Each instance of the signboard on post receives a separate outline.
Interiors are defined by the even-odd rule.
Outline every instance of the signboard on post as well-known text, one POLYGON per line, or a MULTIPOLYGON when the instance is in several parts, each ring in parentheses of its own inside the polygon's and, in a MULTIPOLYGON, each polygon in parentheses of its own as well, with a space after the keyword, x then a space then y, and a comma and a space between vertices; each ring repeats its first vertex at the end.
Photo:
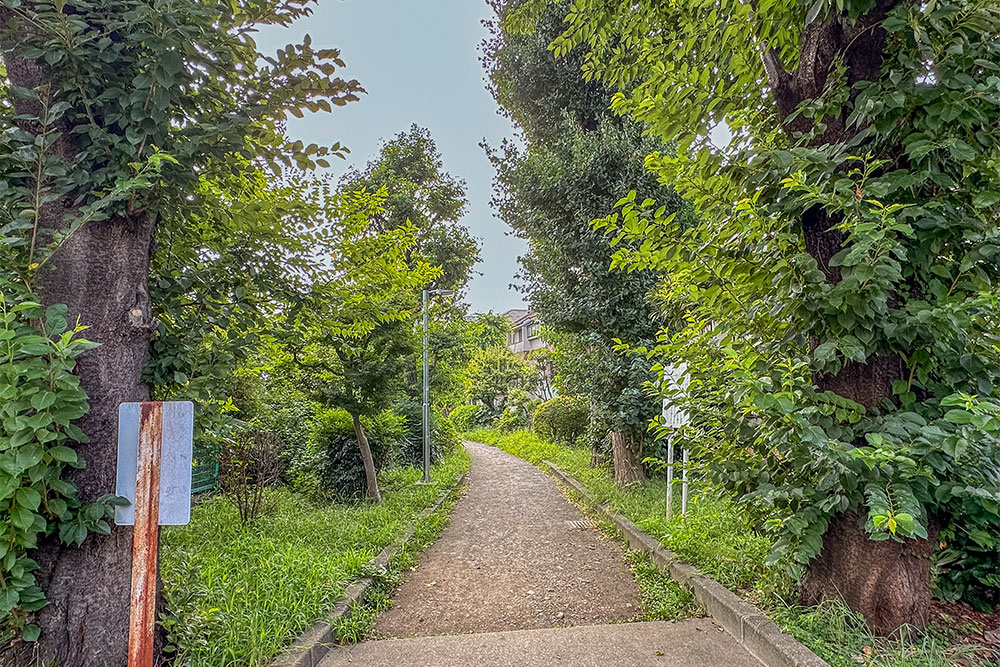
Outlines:
POLYGON ((161 405, 161 420, 162 428, 158 470, 158 525, 186 525, 190 521, 193 436, 193 402, 164 402, 160 403, 123 403, 119 409, 118 456, 117 465, 116 494, 129 500, 131 505, 116 508, 115 521, 117 525, 135 525, 136 498, 139 464, 141 408, 145 405, 161 405))
MULTIPOLYGON (((683 406, 669 399, 664 399, 662 410, 662 424, 666 426, 679 427, 689 424, 689 416, 683 406)), ((666 515, 669 519, 672 514, 673 497, 672 490, 673 484, 674 444, 672 436, 668 441, 667 448, 666 515)), ((684 363, 665 367, 664 373, 665 382, 682 391, 688 387, 689 381, 684 363)), ((687 473, 689 453, 685 448, 683 452, 682 489, 682 515, 686 514, 687 498, 687 473)))
POLYGON ((129 667, 152 667, 156 610, 157 560, 159 525, 185 525, 190 519, 193 431, 193 404, 189 402, 144 402, 121 404, 119 411, 119 430, 116 493, 130 501, 129 506, 116 508, 115 521, 116 525, 134 525, 129 642, 129 667))

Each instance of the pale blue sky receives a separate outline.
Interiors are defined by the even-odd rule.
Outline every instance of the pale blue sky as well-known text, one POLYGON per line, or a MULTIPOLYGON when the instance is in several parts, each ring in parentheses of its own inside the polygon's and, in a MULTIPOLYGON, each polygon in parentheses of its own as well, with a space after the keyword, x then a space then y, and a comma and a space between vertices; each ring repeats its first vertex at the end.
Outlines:
POLYGON ((269 54, 307 33, 312 36, 314 48, 339 48, 347 67, 340 76, 358 79, 368 92, 358 103, 288 122, 290 135, 307 143, 330 144, 339 141, 352 151, 347 161, 336 160, 331 169, 338 176, 352 164, 362 165, 378 151, 380 141, 408 128, 413 122, 430 129, 449 172, 467 181, 470 204, 464 222, 482 243, 482 261, 468 291, 468 300, 474 311, 502 311, 522 305, 522 296, 508 288, 516 271, 516 257, 525 247, 523 242, 507 235, 508 227, 495 217, 489 203, 492 193, 493 169, 479 145, 484 138, 494 147, 513 132, 508 121, 497 114, 497 106, 485 86, 480 46, 487 33, 481 22, 491 13, 484 0, 320 0, 314 15, 287 28, 268 29, 257 36, 258 48, 269 54))

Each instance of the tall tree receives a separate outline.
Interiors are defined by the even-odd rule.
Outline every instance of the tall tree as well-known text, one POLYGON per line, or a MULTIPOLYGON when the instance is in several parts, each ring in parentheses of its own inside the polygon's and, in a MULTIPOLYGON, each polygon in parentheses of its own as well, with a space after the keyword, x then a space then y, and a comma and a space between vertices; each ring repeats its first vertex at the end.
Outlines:
POLYGON ((473 268, 479 260, 479 246, 466 227, 460 223, 468 204, 465 182, 444 171, 442 158, 428 129, 413 125, 408 131, 400 133, 383 145, 378 156, 363 169, 350 172, 341 179, 341 187, 347 190, 374 192, 384 187, 387 194, 384 211, 375 222, 384 230, 400 227, 409 221, 418 231, 418 244, 415 251, 419 258, 443 269, 435 285, 437 289, 462 290, 471 278, 473 268))
POLYGON ((405 374, 414 344, 412 329, 406 319, 377 324, 371 331, 356 337, 335 336, 318 344, 307 346, 299 359, 300 363, 312 376, 313 393, 325 405, 334 405, 347 411, 351 416, 364 470, 368 498, 373 502, 382 502, 372 450, 361 417, 370 417, 384 410, 405 389, 405 374))
MULTIPOLYGON (((615 263, 626 269, 658 268, 668 275, 662 294, 668 309, 686 313, 689 326, 657 351, 669 359, 683 358, 693 376, 687 400, 704 435, 702 454, 713 461, 717 479, 750 502, 779 511, 774 558, 801 575, 804 601, 841 597, 883 633, 928 622, 931 559, 940 542, 968 545, 958 562, 996 560, 1000 510, 999 329, 997 179, 1000 6, 976 0, 803 0, 795 2, 574 3, 564 33, 551 44, 557 55, 590 45, 583 73, 619 89, 613 107, 648 124, 652 132, 684 149, 675 157, 656 153, 646 161, 663 180, 677 184, 699 209, 699 224, 687 227, 637 197, 623 201, 615 214, 600 223, 615 241, 641 243, 637 251, 622 250, 615 263), (725 120, 735 137, 724 152, 711 145, 710 130, 725 120)), ((534 2, 519 19, 529 28, 544 2, 534 2)), ((939 561, 941 581, 957 576, 939 561)))
POLYGON ((610 432, 616 480, 626 484, 642 477, 641 455, 649 421, 659 413, 659 401, 647 394, 643 385, 655 377, 644 358, 624 356, 614 348, 616 338, 637 345, 652 345, 661 324, 646 297, 656 284, 656 273, 647 269, 629 274, 608 271, 613 251, 600 233, 590 228, 590 221, 605 214, 609 205, 634 188, 657 198, 673 212, 681 205, 678 197, 643 168, 642 157, 663 145, 642 137, 640 125, 617 117, 608 110, 609 90, 601 83, 583 81, 578 73, 585 55, 582 47, 560 60, 547 51, 547 44, 560 33, 570 3, 557 3, 547 8, 534 22, 532 35, 522 35, 503 28, 503 19, 523 3, 519 2, 494 2, 498 20, 486 49, 492 90, 497 100, 523 132, 526 150, 509 141, 491 155, 498 172, 495 204, 503 220, 529 243, 529 251, 521 259, 523 288, 537 316, 553 334, 559 390, 588 397, 593 420, 604 435, 610 432))
POLYGON ((383 187, 376 194, 343 192, 344 205, 337 226, 342 234, 331 271, 312 284, 296 305, 290 309, 284 322, 276 326, 278 337, 302 367, 322 373, 320 392, 331 402, 351 413, 365 471, 369 498, 377 503, 381 498, 372 454, 360 417, 382 411, 403 385, 413 351, 413 323, 417 305, 416 291, 441 275, 441 269, 421 260, 413 260, 412 253, 418 243, 418 229, 409 222, 383 231, 378 220, 383 215, 386 192, 383 187))
MULTIPOLYGON (((90 526, 111 535, 83 541, 87 531, 73 510, 110 492, 114 486, 117 412, 119 403, 149 399, 142 373, 149 360, 154 323, 148 285, 154 236, 173 211, 184 207, 199 175, 213 162, 222 163, 236 156, 280 168, 281 164, 315 165, 341 149, 288 143, 281 130, 285 112, 318 111, 356 99, 358 84, 330 77, 342 64, 335 50, 313 50, 309 38, 268 58, 258 52, 249 34, 260 24, 287 24, 310 12, 308 1, 207 4, 184 0, 165 4, 136 0, 117 2, 7 2, 0 3, 0 47, 6 68, 2 88, 9 103, 3 106, 3 287, 6 301, 39 301, 88 327, 87 337, 100 345, 81 356, 75 369, 90 409, 72 425, 59 427, 78 443, 73 454, 46 452, 37 460, 51 432, 43 403, 36 403, 38 428, 11 441, 17 448, 11 491, 34 498, 22 488, 38 482, 38 472, 56 455, 78 467, 67 478, 48 481, 40 493, 64 503, 33 507, 31 519, 4 552, 21 556, 36 545, 37 572, 23 575, 31 564, 18 560, 15 573, 24 600, 8 591, 4 601, 5 640, 11 626, 26 623, 24 611, 37 610, 38 626, 27 625, 23 637, 38 640, 34 658, 69 666, 125 664, 129 601, 127 578, 131 554, 131 529, 90 526), (159 150, 170 154, 175 164, 164 165, 161 176, 122 189, 159 150), (37 584, 49 599, 45 607, 31 590, 37 584)), ((6 645, 2 660, 14 662, 17 645, 6 645)), ((37 348, 25 348, 25 355, 43 356, 37 348)))

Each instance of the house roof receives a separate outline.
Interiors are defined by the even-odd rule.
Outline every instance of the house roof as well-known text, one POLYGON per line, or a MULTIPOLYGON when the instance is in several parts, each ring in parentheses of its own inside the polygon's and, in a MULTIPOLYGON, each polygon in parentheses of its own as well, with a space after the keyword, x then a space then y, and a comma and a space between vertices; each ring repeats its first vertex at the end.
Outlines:
POLYGON ((532 319, 534 315, 533 311, 522 309, 511 309, 505 313, 505 317, 509 320, 512 326, 522 325, 526 321, 532 319))

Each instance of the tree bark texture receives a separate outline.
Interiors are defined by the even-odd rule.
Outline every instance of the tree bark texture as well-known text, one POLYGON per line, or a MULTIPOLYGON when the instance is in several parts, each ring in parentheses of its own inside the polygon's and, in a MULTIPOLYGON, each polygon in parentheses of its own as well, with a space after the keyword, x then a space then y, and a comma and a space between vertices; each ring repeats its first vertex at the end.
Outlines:
POLYGON ((850 608, 862 611, 870 627, 880 634, 893 635, 904 625, 924 626, 930 621, 930 556, 934 549, 934 540, 907 540, 901 543, 891 540, 873 541, 863 527, 864 518, 858 511, 840 514, 832 520, 825 536, 823 552, 812 561, 802 581, 801 593, 804 604, 814 605, 832 597, 842 599, 850 608))
MULTIPOLYGON (((36 287, 45 305, 67 304, 70 323, 78 320, 89 327, 83 336, 101 345, 80 357, 76 372, 89 398, 90 412, 76 422, 90 440, 75 447, 86 466, 67 475, 76 486, 84 504, 115 490, 118 409, 119 403, 149 400, 149 391, 140 378, 149 358, 153 325, 147 288, 155 222, 149 213, 86 224, 74 233, 41 271, 36 287)), ((57 664, 61 667, 118 667, 127 664, 132 527, 112 527, 111 536, 90 535, 81 547, 65 547, 55 539, 47 539, 33 555, 40 565, 36 576, 50 603, 35 618, 42 630, 39 642, 31 647, 8 648, 6 656, 0 653, 1 664, 57 664)), ((34 62, 18 57, 15 44, 5 59, 9 81, 29 89, 51 83, 46 72, 34 62)), ((77 211, 69 197, 39 207, 39 228, 44 232, 64 228, 77 211)), ((67 127, 51 150, 70 165, 78 155, 67 127)), ((39 103, 17 98, 18 114, 37 115, 39 103)), ((31 121, 21 121, 23 130, 37 132, 31 121)), ((7 25, 11 16, 0 12, 0 28, 7 25)))
POLYGON ((362 459, 365 472, 367 487, 367 495, 372 501, 377 503, 381 501, 381 496, 378 484, 377 475, 369 442, 363 428, 359 415, 353 414, 352 416, 354 428, 362 459))
POLYGON ((633 450, 629 437, 624 432, 611 432, 612 453, 615 484, 622 486, 644 481, 646 477, 643 466, 633 450))
MULTIPOLYGON (((826 598, 840 599, 864 615, 874 630, 889 635, 905 623, 919 627, 926 625, 930 596, 930 565, 928 557, 933 549, 933 540, 873 541, 863 529, 861 515, 851 512, 834 517, 824 538, 822 553, 809 564, 802 585, 802 598, 806 604, 815 604, 826 598)), ((840 15, 808 25, 802 33, 802 51, 795 71, 786 73, 774 52, 762 54, 773 98, 781 115, 787 119, 804 100, 821 97, 836 58, 843 57, 848 84, 879 80, 885 55, 886 35, 880 24, 902 0, 877 0, 875 7, 854 23, 840 15)), ((874 355, 862 363, 847 361, 839 373, 818 375, 815 379, 817 386, 855 401, 871 410, 892 399, 892 381, 905 378, 905 364, 899 356, 874 355)), ((832 257, 844 247, 845 238, 839 231, 831 229, 839 220, 817 206, 805 212, 801 222, 806 250, 832 285, 841 281, 840 268, 829 265, 832 257)), ((846 111, 842 116, 822 118, 827 130, 810 142, 814 146, 843 141, 852 130, 846 126, 846 111)), ((800 115, 786 124, 788 133, 808 132, 813 120, 800 115)), ((853 152, 864 153, 860 146, 853 152)))

